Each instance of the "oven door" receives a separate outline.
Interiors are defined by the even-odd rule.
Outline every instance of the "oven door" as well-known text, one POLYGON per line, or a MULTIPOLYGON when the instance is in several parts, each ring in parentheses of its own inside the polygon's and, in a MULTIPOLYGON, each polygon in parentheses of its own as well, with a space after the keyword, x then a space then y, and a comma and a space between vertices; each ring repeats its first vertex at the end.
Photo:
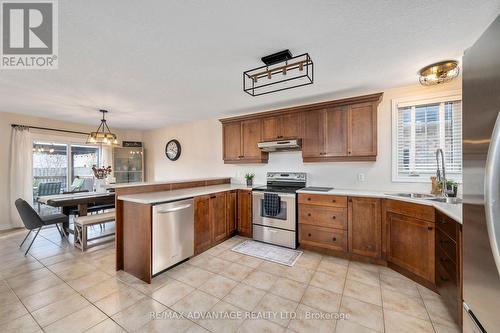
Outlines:
POLYGON ((254 191, 252 192, 253 202, 253 224, 274 227, 294 231, 296 230, 296 195, 288 193, 276 193, 280 196, 281 204, 280 213, 276 216, 271 217, 266 215, 263 208, 264 192, 254 191))

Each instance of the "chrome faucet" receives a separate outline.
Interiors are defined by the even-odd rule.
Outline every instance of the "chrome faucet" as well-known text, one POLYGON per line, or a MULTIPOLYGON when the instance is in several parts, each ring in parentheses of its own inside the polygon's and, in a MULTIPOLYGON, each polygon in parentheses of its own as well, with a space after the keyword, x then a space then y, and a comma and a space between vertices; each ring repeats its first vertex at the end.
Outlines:
POLYGON ((448 197, 448 195, 452 193, 452 191, 448 190, 446 177, 445 162, 444 154, 443 150, 440 148, 436 150, 436 157, 437 169, 436 173, 437 179, 441 184, 442 188, 442 192, 443 196, 448 197), (439 162, 439 155, 441 155, 442 172, 440 169, 439 162))

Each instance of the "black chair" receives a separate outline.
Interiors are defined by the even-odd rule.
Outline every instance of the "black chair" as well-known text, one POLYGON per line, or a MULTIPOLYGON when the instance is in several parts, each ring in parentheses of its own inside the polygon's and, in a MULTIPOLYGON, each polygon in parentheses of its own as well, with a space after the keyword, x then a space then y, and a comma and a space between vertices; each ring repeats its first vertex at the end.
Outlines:
POLYGON ((26 256, 39 233, 42 227, 46 226, 55 225, 59 232, 62 238, 66 237, 57 224, 62 223, 69 222, 68 216, 61 214, 56 214, 44 216, 40 216, 26 201, 20 198, 15 201, 15 204, 19 214, 25 226, 29 231, 28 233, 20 245, 21 248, 32 231, 37 230, 35 235, 33 239, 27 249, 25 253, 26 256))

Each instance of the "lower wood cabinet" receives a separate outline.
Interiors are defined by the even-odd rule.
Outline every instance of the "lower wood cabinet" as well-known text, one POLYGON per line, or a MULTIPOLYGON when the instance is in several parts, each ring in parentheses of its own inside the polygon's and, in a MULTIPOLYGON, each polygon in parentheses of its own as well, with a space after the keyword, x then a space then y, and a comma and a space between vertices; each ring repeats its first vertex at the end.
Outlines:
MULTIPOLYGON (((384 200, 384 219, 387 257, 387 261, 422 279, 420 282, 426 281, 433 286, 435 285, 435 227, 434 218, 427 220, 415 217, 417 210, 417 205, 422 210, 430 209, 434 212, 434 207, 428 206, 418 205, 391 200, 384 200)), ((418 216, 427 216, 420 214, 423 212, 418 212, 418 216)))
POLYGON ((194 228, 195 232, 194 239, 194 251, 196 255, 208 249, 212 246, 212 225, 210 217, 210 195, 205 195, 203 196, 199 196, 194 198, 194 209, 195 215, 194 228))
POLYGON ((237 229, 237 190, 233 190, 226 193, 226 226, 227 236, 231 236, 235 234, 237 229))
POLYGON ((299 242, 302 246, 306 246, 344 252, 348 251, 347 226, 347 197, 316 194, 306 194, 300 193, 298 197, 299 206, 298 210, 299 234, 299 242))
POLYGON ((462 255, 461 251, 462 245, 462 225, 443 214, 438 212, 436 215, 436 224, 437 228, 436 237, 436 283, 437 289, 445 305, 457 323, 460 325, 462 324, 462 301, 463 297, 462 292, 462 255))
POLYGON ((222 240, 227 237, 226 211, 226 192, 216 193, 217 194, 210 195, 210 218, 212 226, 212 236, 213 242, 217 242, 222 240))
POLYGON ((381 211, 381 200, 377 198, 349 197, 348 204, 348 216, 349 252, 354 254, 376 258, 382 257, 382 234, 381 211))
POLYGON ((347 231, 342 229, 328 228, 318 226, 303 224, 299 224, 299 240, 300 244, 329 249, 338 251, 347 252, 347 231))
POLYGON ((238 210, 237 208, 238 213, 237 220, 237 228, 238 234, 244 237, 252 237, 253 233, 252 226, 252 192, 249 190, 238 190, 237 202, 238 210))

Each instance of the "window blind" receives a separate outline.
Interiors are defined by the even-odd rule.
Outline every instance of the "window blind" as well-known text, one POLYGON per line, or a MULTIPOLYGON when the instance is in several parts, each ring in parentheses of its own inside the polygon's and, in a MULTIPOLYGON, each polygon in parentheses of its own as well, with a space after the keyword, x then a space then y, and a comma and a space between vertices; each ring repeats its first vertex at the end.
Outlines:
POLYGON ((444 150, 446 170, 448 174, 461 174, 462 170, 462 109, 460 100, 450 100, 452 101, 432 102, 426 104, 420 103, 414 105, 406 104, 398 105, 396 115, 397 119, 396 152, 396 166, 397 178, 422 178, 422 181, 428 181, 428 177, 436 174, 436 151, 439 147, 444 150))

